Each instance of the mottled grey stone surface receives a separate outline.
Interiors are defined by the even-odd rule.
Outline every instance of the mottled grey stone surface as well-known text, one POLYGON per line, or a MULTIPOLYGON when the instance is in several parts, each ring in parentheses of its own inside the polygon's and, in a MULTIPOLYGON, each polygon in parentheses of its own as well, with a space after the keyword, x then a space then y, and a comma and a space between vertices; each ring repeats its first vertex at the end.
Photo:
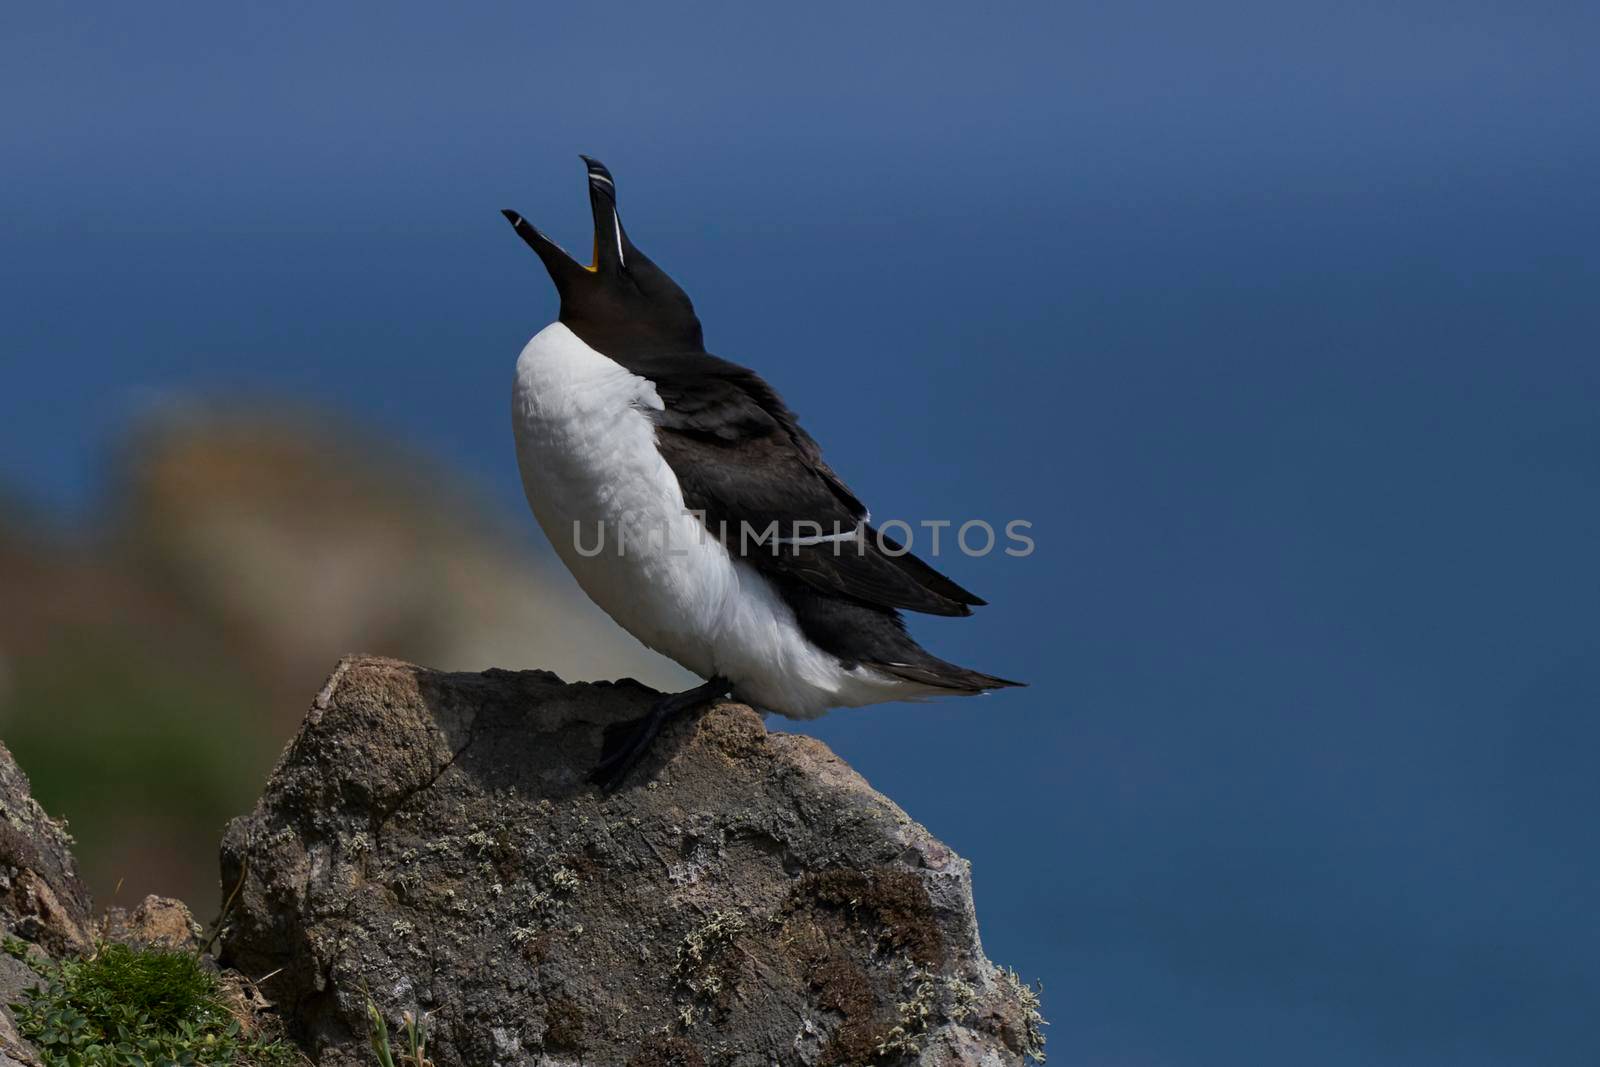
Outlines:
MULTIPOLYGON (((29 782, 6 747, 0 743, 0 933, 31 943, 28 951, 46 958, 81 951, 91 944, 90 897, 78 876, 70 839, 61 824, 51 819, 32 796, 29 782)), ((17 1033, 8 1006, 39 979, 26 963, 8 955, 0 955, 0 1067, 36 1064, 36 1052, 17 1033)))
POLYGON ((38 944, 53 955, 84 949, 89 943, 91 907, 89 895, 78 875, 69 837, 61 825, 49 817, 31 795, 30 784, 7 748, 0 743, 0 923, 7 934, 38 944))
POLYGON ((621 791, 602 796, 583 780, 600 752, 603 728, 641 715, 654 693, 633 683, 567 685, 545 672, 438 673, 393 660, 355 657, 340 664, 275 771, 254 813, 231 824, 222 849, 223 886, 239 889, 223 933, 223 962, 254 978, 321 1064, 367 1064, 365 996, 393 1020, 406 1010, 429 1014, 438 1067, 528 1065, 1020 1064, 1037 1033, 1032 994, 984 958, 976 931, 968 866, 812 738, 770 733, 749 708, 727 703, 671 727, 621 791))

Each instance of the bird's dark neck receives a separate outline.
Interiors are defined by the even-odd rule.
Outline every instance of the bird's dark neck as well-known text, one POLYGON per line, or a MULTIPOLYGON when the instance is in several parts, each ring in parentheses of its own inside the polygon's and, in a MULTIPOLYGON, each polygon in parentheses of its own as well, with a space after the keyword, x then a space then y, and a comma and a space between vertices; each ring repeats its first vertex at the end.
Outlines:
POLYGON ((692 329, 662 329, 648 322, 633 322, 599 321, 580 315, 570 315, 564 310, 559 320, 591 348, 624 366, 632 367, 665 356, 689 356, 705 354, 703 334, 697 322, 692 329))

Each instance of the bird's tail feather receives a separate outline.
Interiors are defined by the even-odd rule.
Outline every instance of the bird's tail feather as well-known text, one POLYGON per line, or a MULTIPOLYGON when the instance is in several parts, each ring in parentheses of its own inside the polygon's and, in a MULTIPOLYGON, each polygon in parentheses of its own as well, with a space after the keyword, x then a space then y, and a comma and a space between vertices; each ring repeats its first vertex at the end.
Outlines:
POLYGON ((870 666, 901 679, 956 694, 973 694, 1006 687, 1025 687, 1026 683, 1001 678, 958 666, 930 656, 926 661, 912 664, 900 663, 875 663, 870 666))

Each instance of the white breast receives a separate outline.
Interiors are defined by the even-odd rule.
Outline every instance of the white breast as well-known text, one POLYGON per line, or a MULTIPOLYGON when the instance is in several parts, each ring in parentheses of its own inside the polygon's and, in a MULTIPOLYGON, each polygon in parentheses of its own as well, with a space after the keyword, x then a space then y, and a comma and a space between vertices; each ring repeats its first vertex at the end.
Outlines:
POLYGON ((532 510, 557 552, 588 595, 620 625, 645 644, 705 678, 718 674, 731 680, 740 699, 792 717, 812 718, 830 707, 858 705, 918 695, 901 681, 861 667, 849 670, 805 639, 788 607, 756 569, 732 556, 686 508, 677 479, 656 448, 654 427, 646 411, 663 408, 652 384, 597 352, 558 321, 530 340, 518 360, 513 399, 513 425, 522 479, 532 510))

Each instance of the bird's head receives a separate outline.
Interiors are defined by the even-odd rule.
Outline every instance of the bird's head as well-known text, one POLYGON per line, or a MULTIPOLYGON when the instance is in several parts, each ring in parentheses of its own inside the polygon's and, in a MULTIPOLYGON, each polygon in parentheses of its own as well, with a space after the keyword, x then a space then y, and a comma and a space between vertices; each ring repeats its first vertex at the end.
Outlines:
POLYGON ((703 332, 688 295, 630 241, 619 219, 615 181, 606 166, 585 155, 594 231, 593 264, 582 265, 515 211, 502 211, 519 236, 540 256, 560 296, 560 321, 601 353, 623 350, 702 351, 703 332))

